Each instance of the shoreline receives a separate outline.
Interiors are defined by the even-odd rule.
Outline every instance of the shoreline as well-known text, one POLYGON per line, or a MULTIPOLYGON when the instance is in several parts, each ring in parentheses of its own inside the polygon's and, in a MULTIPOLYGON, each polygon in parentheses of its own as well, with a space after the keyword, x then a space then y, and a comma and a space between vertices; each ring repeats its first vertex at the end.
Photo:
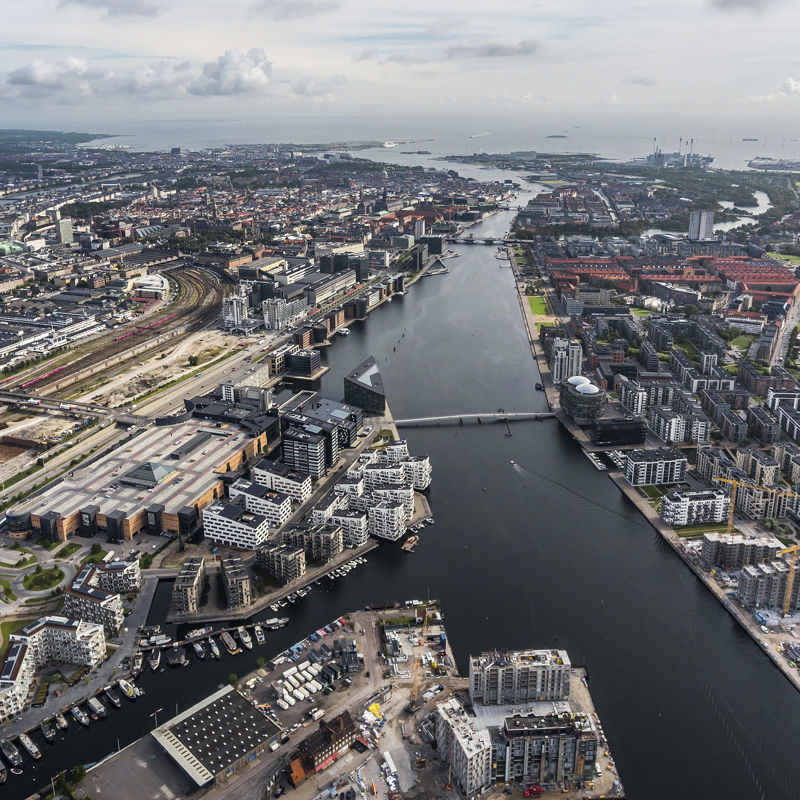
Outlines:
MULTIPOLYGON (((616 471, 608 471, 607 475, 620 491, 638 510, 646 522, 650 524, 673 551, 720 603, 729 614, 754 641, 758 647, 783 674, 796 690, 800 691, 800 671, 791 668, 787 660, 771 646, 776 644, 772 639, 786 639, 791 633, 765 634, 747 610, 738 606, 728 598, 726 593, 699 565, 694 563, 681 546, 681 538, 674 529, 666 524, 644 498, 625 479, 623 473, 616 471)), ((523 291, 525 285, 518 279, 516 259, 510 246, 508 250, 515 276, 515 283, 523 321, 529 340, 532 355, 538 368, 548 405, 561 425, 569 432, 585 454, 611 449, 622 450, 632 448, 628 445, 611 448, 593 447, 585 433, 561 412, 556 389, 552 381, 550 370, 543 353, 536 343, 537 331, 531 310, 523 291)))

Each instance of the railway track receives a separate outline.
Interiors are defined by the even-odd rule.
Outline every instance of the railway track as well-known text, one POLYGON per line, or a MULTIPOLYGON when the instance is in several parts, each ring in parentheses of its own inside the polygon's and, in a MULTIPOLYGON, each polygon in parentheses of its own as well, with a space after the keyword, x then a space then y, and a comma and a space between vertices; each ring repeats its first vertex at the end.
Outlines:
POLYGON ((34 391, 42 395, 68 386, 72 389, 96 378, 96 371, 86 375, 93 368, 102 369, 107 362, 113 359, 115 372, 127 366, 129 362, 170 343, 169 335, 181 330, 186 334, 202 330, 218 317, 222 299, 233 284, 229 276, 190 267, 174 269, 166 274, 178 284, 181 292, 177 307, 172 305, 141 322, 134 322, 109 332, 94 340, 78 346, 65 356, 48 364, 39 365, 0 382, 2 388, 34 391), (153 340, 153 348, 146 347, 149 340, 153 340))

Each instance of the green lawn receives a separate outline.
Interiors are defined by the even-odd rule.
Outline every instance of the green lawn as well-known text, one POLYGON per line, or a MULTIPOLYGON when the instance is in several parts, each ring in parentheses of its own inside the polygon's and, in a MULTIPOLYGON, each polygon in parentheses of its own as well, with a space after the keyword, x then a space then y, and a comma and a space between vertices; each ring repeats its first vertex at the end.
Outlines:
POLYGON ((785 254, 773 253, 769 252, 766 256, 790 262, 794 264, 800 264, 800 256, 785 254))
POLYGON ((10 581, 6 579, 0 578, 0 586, 3 590, 4 599, 9 602, 16 601, 17 597, 12 590, 11 586, 10 581))
POLYGON ((82 559, 81 562, 83 564, 101 562, 106 555, 108 551, 101 549, 98 553, 94 554, 89 554, 82 559))
POLYGON ((756 337, 751 335, 742 334, 731 341, 730 344, 737 347, 741 349, 747 349, 752 343, 756 337))
POLYGON ((698 360, 699 352, 694 344, 687 340, 676 340, 674 343, 674 348, 684 352, 690 360, 698 360))
POLYGON ((2 635, 3 645, 4 647, 7 642, 10 634, 14 633, 24 627, 29 623, 39 618, 38 616, 34 616, 15 620, 5 621, 0 624, 0 635, 2 635))
POLYGON ((63 580, 64 576, 64 572, 60 569, 56 567, 43 569, 39 572, 30 573, 24 577, 23 582, 24 588, 30 591, 41 591, 51 589, 63 580))
POLYGON ((647 317, 653 313, 650 309, 641 308, 635 307, 631 307, 631 312, 635 315, 639 317, 647 317))
MULTIPOLYGON (((727 528, 726 524, 717 524, 715 525, 706 525, 684 526, 674 528, 675 532, 682 538, 687 538, 696 536, 700 536, 707 533, 727 533, 727 528)), ((740 533, 739 529, 734 527, 732 533, 740 533)))
POLYGON ((81 549, 82 545, 75 542, 71 542, 64 545, 61 549, 56 552, 55 557, 58 558, 64 559, 68 558, 76 552, 81 549))
POLYGON ((548 310, 545 298, 540 296, 534 296, 532 297, 528 297, 528 301, 532 312, 535 315, 548 315, 548 310))

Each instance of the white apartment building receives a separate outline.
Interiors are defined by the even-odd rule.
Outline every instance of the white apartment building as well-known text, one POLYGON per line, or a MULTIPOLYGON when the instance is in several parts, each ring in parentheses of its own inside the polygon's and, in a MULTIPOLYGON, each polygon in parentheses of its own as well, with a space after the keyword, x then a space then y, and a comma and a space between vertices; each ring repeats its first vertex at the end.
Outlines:
POLYGON ((302 503, 310 497, 312 490, 312 482, 311 477, 308 473, 300 472, 281 462, 275 462, 264 459, 251 468, 251 476, 253 481, 274 491, 286 494, 298 503, 302 503))
POLYGON ((135 592, 141 588, 141 572, 138 559, 133 559, 129 561, 115 560, 96 564, 96 575, 99 587, 107 591, 120 593, 135 592))
POLYGON ((97 569, 93 564, 85 565, 65 591, 63 610, 64 615, 72 619, 82 620, 103 625, 106 636, 116 636, 121 629, 124 618, 124 607, 119 593, 107 591, 98 587, 97 569))
POLYGON ((334 492, 351 497, 363 496, 365 489, 365 485, 362 477, 350 477, 344 476, 334 487, 334 492))
POLYGON ((336 512, 343 509, 347 509, 348 505, 348 499, 347 495, 339 494, 333 491, 323 497, 321 501, 314 506, 311 513, 311 524, 316 525, 323 525, 330 521, 336 512))
POLYGON ((68 663, 93 667, 104 659, 107 653, 103 625, 59 616, 51 616, 37 619, 9 637, 9 645, 0 673, 0 721, 10 718, 24 710, 27 697, 33 682, 35 672, 49 662, 68 663))
POLYGON ((677 450, 666 448, 648 450, 642 449, 631 451, 627 454, 625 476, 629 483, 635 486, 656 485, 684 482, 687 466, 687 458, 677 450))
POLYGON ((408 485, 400 486, 389 485, 387 486, 375 486, 371 493, 372 498, 377 501, 387 501, 398 502, 403 505, 404 514, 404 518, 407 523, 412 517, 414 512, 414 491, 413 487, 408 485))
POLYGON ((432 479, 432 470, 429 457, 427 456, 422 457, 412 456, 403 462, 404 473, 406 482, 410 483, 416 491, 423 491, 429 487, 432 479))
POLYGON ((336 510, 330 518, 330 522, 340 526, 342 530, 343 542, 344 546, 353 548, 358 547, 366 543, 369 537, 369 521, 367 512, 355 510, 336 510))
POLYGON ((368 512, 369 524, 369 532, 373 537, 388 539, 394 541, 398 540, 406 531, 404 506, 401 502, 383 501, 369 508, 368 512))
POLYGON ((276 529, 281 527, 291 518, 292 508, 291 498, 286 494, 272 490, 258 483, 253 483, 245 479, 238 479, 229 488, 230 499, 239 502, 243 502, 247 511, 261 515, 266 518, 268 526, 276 529))
POLYGON ((233 294, 223 299, 222 306, 222 320, 224 328, 230 330, 238 328, 242 326, 244 322, 248 320, 249 314, 248 304, 249 300, 247 296, 233 294))
POLYGON ((560 338, 555 338, 552 343, 550 355, 550 367, 553 383, 557 385, 570 377, 582 374, 582 349, 579 341, 560 338))
POLYGON ((363 474, 366 492, 377 486, 390 484, 401 485, 405 483, 405 470, 402 463, 391 463, 383 464, 375 462, 364 467, 363 474))
POLYGON ((567 652, 563 650, 525 650, 521 651, 500 651, 486 652, 470 658, 470 696, 474 704, 497 705, 568 699, 570 691, 569 676, 571 665, 567 652))
POLYGON ((203 525, 206 538, 218 545, 253 551, 268 540, 269 527, 266 517, 248 511, 238 504, 227 503, 223 501, 216 501, 203 509, 203 525))
POLYGON ((684 416, 668 408, 654 408, 651 413, 650 426, 655 435, 665 442, 683 442, 686 437, 686 421, 684 416))
POLYGON ((662 497, 660 512, 662 519, 668 524, 674 527, 679 526, 720 523, 727 519, 730 506, 730 499, 722 489, 712 489, 700 491, 671 491, 662 497))
POLYGON ((287 301, 280 298, 269 298, 262 301, 262 311, 265 330, 280 330, 290 325, 307 314, 309 309, 308 304, 304 298, 299 300, 287 301))
POLYGON ((466 797, 470 797, 489 789, 491 784, 492 750, 491 736, 487 730, 474 730, 469 717, 457 699, 451 698, 436 705, 436 728, 437 746, 441 759, 446 763, 450 763, 454 780, 466 797))

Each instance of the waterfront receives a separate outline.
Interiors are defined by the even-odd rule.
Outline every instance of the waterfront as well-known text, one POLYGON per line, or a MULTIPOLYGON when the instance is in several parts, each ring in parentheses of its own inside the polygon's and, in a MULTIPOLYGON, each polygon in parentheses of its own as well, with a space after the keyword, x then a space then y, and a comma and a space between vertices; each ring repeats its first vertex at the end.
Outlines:
MULTIPOLYGON (((229 673, 246 674, 259 656, 268 657, 342 613, 374 602, 432 595, 441 599, 453 650, 463 674, 468 653, 491 647, 562 647, 589 669, 591 690, 630 798, 788 798, 800 794, 792 741, 800 696, 611 483, 588 462, 570 436, 554 420, 515 424, 508 439, 501 425, 411 429, 406 432, 414 453, 430 453, 435 472, 430 498, 436 524, 424 529, 413 556, 386 542, 368 555, 369 564, 290 607, 291 626, 270 635, 266 646, 235 657, 199 663, 191 655, 188 669, 141 676, 145 696, 84 731, 71 723, 66 741, 43 751, 43 761, 6 785, 4 795, 23 798, 57 770, 97 759, 153 728, 152 712, 160 708, 159 719, 193 703, 226 681, 229 673)), ((532 388, 539 377, 527 343, 510 270, 495 259, 493 248, 460 246, 461 257, 447 261, 449 275, 428 277, 322 352, 330 371, 323 379, 323 391, 341 398, 343 374, 364 356, 374 352, 382 372, 392 410, 397 418, 504 409, 511 411, 546 410, 544 396, 532 388)), ((503 212, 474 228, 475 235, 502 235, 512 214, 503 212)), ((164 618, 170 583, 160 585, 150 619, 164 618)))

